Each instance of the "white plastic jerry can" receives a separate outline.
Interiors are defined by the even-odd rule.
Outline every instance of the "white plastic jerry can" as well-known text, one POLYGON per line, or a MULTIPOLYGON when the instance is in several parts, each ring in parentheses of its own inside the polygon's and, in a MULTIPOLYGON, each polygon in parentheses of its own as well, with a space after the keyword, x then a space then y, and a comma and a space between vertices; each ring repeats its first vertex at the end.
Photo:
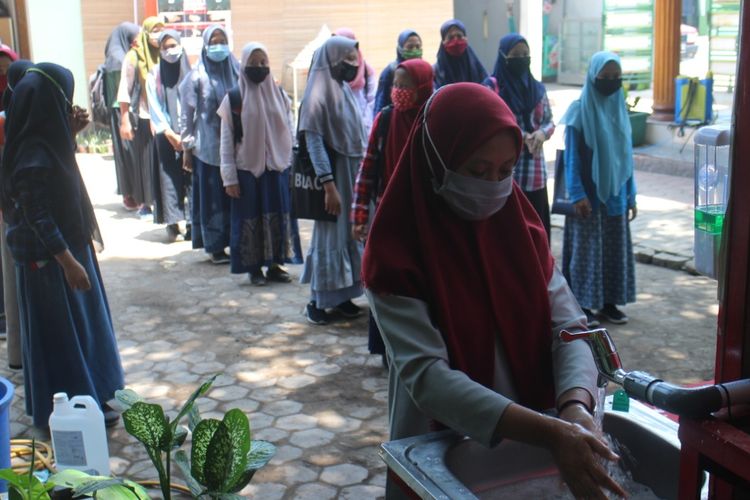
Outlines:
POLYGON ((90 396, 75 396, 69 400, 66 393, 56 393, 53 397, 53 411, 49 420, 49 424, 57 470, 75 469, 94 475, 110 476, 108 444, 103 414, 97 402, 90 396))

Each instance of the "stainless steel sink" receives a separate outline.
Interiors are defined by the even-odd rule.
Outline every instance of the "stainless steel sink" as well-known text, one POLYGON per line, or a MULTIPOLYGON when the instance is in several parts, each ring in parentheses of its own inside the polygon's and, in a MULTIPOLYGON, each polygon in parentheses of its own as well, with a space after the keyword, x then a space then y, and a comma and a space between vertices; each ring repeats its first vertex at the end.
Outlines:
MULTIPOLYGON (((502 493, 530 481, 549 477, 548 484, 557 487, 557 470, 550 454, 543 449, 508 440, 491 449, 485 447, 452 431, 443 431, 382 444, 381 456, 391 471, 399 476, 416 494, 425 499, 496 498, 510 498, 502 493)), ((603 430, 614 439, 627 469, 631 472, 635 481, 649 487, 659 498, 678 499, 679 457, 679 441, 677 437, 677 424, 642 404, 631 400, 629 413, 611 411, 611 398, 606 398, 603 430)), ((535 498, 554 496, 544 494, 536 488, 535 498)))

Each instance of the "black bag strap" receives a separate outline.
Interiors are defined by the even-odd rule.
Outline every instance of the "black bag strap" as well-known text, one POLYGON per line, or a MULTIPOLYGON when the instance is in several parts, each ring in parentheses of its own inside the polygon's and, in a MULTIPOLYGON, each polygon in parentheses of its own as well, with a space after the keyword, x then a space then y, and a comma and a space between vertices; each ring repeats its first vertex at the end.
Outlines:
POLYGON ((228 91, 228 94, 232 120, 234 144, 236 145, 240 143, 243 137, 243 128, 241 118, 242 100, 239 87, 236 86, 228 91))

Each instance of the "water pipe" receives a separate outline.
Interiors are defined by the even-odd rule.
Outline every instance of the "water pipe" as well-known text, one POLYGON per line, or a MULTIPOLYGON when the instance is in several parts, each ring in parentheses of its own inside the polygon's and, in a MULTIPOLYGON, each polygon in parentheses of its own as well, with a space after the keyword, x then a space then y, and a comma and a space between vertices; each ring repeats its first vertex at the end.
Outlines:
POLYGON ((605 328, 576 332, 562 331, 560 335, 564 342, 579 340, 585 341, 591 349, 598 371, 602 377, 623 387, 627 394, 632 397, 674 414, 696 418, 706 416, 723 408, 741 404, 750 404, 750 379, 743 379, 730 382, 694 388, 686 388, 674 385, 640 371, 625 372, 611 336, 605 328))

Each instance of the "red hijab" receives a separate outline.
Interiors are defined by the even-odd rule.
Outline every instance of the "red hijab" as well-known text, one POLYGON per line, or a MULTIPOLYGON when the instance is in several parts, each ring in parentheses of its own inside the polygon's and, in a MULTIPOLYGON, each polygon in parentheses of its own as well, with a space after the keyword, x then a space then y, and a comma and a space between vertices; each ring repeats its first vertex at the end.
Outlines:
POLYGON ((446 165, 452 169, 462 164, 491 137, 501 133, 513 134, 517 142, 516 157, 522 149, 521 132, 511 111, 495 92, 475 83, 459 83, 442 87, 418 116, 395 172, 380 204, 369 235, 363 263, 363 282, 374 293, 400 295, 425 301, 446 343, 451 367, 463 371, 473 380, 490 388, 493 384, 496 335, 504 349, 520 404, 539 410, 552 407, 554 403, 551 346, 551 315, 547 287, 554 266, 545 231, 536 213, 517 185, 504 207, 488 219, 473 222, 461 219, 434 192, 422 142, 423 120, 426 111, 430 133, 446 165))
POLYGON ((432 65, 421 59, 411 59, 398 64, 397 69, 402 68, 408 72, 416 88, 417 102, 412 109, 402 111, 392 108, 385 149, 384 178, 386 186, 393 173, 406 143, 409 137, 409 133, 420 109, 431 95, 433 88, 433 72, 432 65))
MULTIPOLYGON (((7 57, 13 62, 18 60, 18 54, 12 49, 8 46, 4 44, 0 44, 0 55, 7 57)), ((7 73, 0 76, 0 96, 4 92, 7 87, 8 81, 7 73)), ((5 110, 1 102, 0 104, 0 111, 5 110)))

